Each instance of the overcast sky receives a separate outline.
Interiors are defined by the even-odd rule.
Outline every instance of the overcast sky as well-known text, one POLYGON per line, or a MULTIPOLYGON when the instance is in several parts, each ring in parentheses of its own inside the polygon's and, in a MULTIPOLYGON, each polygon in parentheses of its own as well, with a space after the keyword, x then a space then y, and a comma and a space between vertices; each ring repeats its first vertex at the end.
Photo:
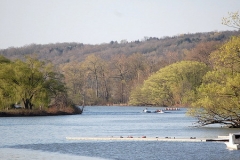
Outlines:
POLYGON ((216 31, 233 30, 221 24, 222 18, 228 16, 228 12, 235 12, 240 10, 240 0, 0 0, 0 49, 11 47, 19 47, 33 43, 38 44, 42 44, 68 42, 75 42, 87 44, 95 44, 108 43, 111 41, 118 41, 125 40, 129 41, 142 40, 145 36, 150 37, 156 37, 160 38, 166 36, 172 36, 185 33, 191 33, 216 31))

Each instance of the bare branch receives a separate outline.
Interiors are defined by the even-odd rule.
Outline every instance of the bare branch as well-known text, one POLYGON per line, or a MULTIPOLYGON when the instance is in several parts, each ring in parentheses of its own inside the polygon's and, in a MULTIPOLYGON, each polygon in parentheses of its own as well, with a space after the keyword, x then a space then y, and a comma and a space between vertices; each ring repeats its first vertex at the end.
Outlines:
POLYGON ((240 20, 239 13, 237 12, 232 12, 228 13, 229 15, 229 17, 224 17, 222 20, 222 24, 233 28, 240 29, 240 20))

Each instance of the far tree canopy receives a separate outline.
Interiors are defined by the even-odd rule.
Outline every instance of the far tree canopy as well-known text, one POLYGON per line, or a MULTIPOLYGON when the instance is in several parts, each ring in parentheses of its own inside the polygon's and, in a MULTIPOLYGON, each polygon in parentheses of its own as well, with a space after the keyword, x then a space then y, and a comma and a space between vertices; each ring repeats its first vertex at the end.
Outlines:
POLYGON ((151 76, 144 82, 143 86, 138 87, 132 91, 130 99, 130 104, 135 105, 157 105, 161 106, 186 105, 190 103, 194 99, 195 95, 196 89, 202 82, 202 78, 208 70, 208 67, 204 63, 191 61, 183 61, 168 66, 159 70, 159 71, 151 76))

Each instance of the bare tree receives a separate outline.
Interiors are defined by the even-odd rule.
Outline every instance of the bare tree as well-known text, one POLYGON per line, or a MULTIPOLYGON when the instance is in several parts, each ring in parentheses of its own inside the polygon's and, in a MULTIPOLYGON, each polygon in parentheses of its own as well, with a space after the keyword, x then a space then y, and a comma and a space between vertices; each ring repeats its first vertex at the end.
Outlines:
POLYGON ((226 25, 233 28, 240 29, 240 20, 239 13, 237 12, 229 12, 228 15, 229 13, 229 17, 223 17, 222 22, 222 24, 226 25))

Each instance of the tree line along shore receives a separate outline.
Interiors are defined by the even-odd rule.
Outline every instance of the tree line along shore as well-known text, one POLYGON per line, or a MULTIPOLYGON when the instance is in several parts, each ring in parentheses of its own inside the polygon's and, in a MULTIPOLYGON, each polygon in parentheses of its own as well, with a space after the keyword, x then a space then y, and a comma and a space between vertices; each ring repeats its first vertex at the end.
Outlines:
MULTIPOLYGON (((141 106, 153 105, 154 106, 186 106, 190 107, 188 114, 197 118, 200 125, 205 125, 217 123, 221 123, 233 127, 240 127, 240 69, 240 35, 240 31, 229 31, 217 32, 185 34, 169 37, 158 38, 154 37, 144 37, 144 39, 131 42, 124 40, 120 42, 113 41, 98 45, 87 45, 76 43, 63 43, 43 45, 38 45, 34 44, 18 48, 11 48, 0 50, 0 86, 0 109, 4 112, 10 112, 14 105, 20 105, 26 110, 34 110, 42 112, 43 115, 53 110, 57 113, 64 113, 60 111, 69 110, 74 106, 119 104, 123 104, 141 106)), ((240 29, 240 24, 236 23, 238 18, 238 12, 234 13, 230 13, 229 17, 223 19, 223 24, 240 29)))

